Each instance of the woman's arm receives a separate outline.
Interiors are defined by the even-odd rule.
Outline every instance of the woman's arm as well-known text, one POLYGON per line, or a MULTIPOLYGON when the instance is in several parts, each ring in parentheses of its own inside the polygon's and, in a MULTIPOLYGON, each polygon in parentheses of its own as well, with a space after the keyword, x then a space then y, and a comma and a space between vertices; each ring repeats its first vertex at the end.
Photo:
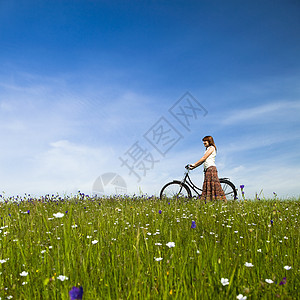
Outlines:
POLYGON ((214 149, 213 145, 212 147, 209 148, 207 152, 206 152, 202 158, 201 158, 195 163, 191 165, 190 164, 190 169, 193 169, 199 166, 213 153, 214 149))

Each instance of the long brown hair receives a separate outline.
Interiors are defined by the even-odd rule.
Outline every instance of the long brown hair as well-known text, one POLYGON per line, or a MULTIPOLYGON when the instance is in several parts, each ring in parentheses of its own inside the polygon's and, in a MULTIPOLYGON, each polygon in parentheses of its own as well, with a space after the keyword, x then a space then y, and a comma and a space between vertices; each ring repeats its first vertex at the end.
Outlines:
POLYGON ((207 141, 209 144, 209 146, 214 146, 214 147, 217 152, 216 144, 215 146, 214 140, 212 136, 206 136, 201 140, 203 141, 207 141))

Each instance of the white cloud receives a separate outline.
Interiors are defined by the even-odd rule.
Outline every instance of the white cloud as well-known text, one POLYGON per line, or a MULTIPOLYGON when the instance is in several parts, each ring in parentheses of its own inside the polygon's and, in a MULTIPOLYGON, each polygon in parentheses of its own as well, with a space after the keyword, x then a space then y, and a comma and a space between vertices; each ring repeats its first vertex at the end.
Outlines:
POLYGON ((16 168, 15 172, 11 172, 9 179, 3 172, 1 175, 2 186, 7 194, 13 195, 18 194, 29 193, 33 195, 42 195, 46 193, 54 193, 65 194, 75 193, 79 190, 88 193, 91 191, 94 180, 103 173, 113 169, 115 165, 115 155, 114 150, 109 147, 91 147, 72 143, 66 140, 62 140, 51 143, 47 149, 30 158, 28 162, 21 165, 16 168))
MULTIPOLYGON (((236 142, 231 142, 226 144, 223 143, 220 149, 222 156, 233 156, 242 152, 247 155, 251 155, 251 151, 259 149, 261 150, 261 153, 265 153, 265 155, 269 157, 271 153, 270 152, 271 147, 277 147, 277 149, 284 148, 284 145, 291 145, 295 142, 297 144, 300 137, 300 133, 295 133, 292 135, 282 135, 275 132, 270 132, 267 136, 258 132, 254 132, 249 134, 243 135, 242 137, 238 138, 236 142)), ((284 155, 284 153, 281 154, 284 155)))
POLYGON ((226 113, 230 115, 220 120, 223 125, 228 125, 239 124, 251 121, 252 122, 267 123, 280 122, 284 123, 285 122, 290 122, 293 117, 299 116, 300 110, 300 102, 292 101, 283 101, 279 102, 275 102, 267 104, 252 107, 252 108, 233 110, 226 113))
MULTIPOLYGON (((199 127, 202 132, 212 132, 218 134, 218 147, 217 166, 221 177, 230 177, 237 187, 241 184, 245 184, 245 191, 252 199, 256 192, 264 191, 266 197, 270 197, 275 190, 280 196, 297 193, 297 183, 300 179, 295 154, 300 145, 297 141, 300 137, 297 130, 285 133, 286 129, 298 124, 300 104, 295 101, 280 101, 267 104, 257 105, 247 109, 214 111, 209 111, 209 115, 193 128, 193 132, 185 135, 184 141, 175 146, 165 157, 156 154, 155 159, 159 160, 139 183, 136 178, 126 167, 122 167, 119 158, 135 141, 143 139, 143 135, 167 110, 159 109, 158 100, 121 88, 112 93, 109 87, 100 87, 82 92, 72 90, 65 79, 37 78, 28 74, 23 77, 8 83, 0 83, 1 90, 0 115, 0 137, 3 145, 0 150, 0 179, 2 183, 2 189, 11 194, 24 193, 39 194, 60 192, 75 193, 78 189, 89 194, 95 180, 104 173, 113 172, 120 174, 126 181, 129 193, 136 193, 140 190, 145 193, 158 195, 160 190, 165 183, 173 179, 182 179, 185 165, 199 159, 204 151, 200 136, 194 136, 199 127), (287 153, 278 151, 281 145, 293 145, 293 151, 287 153), (262 124, 264 132, 256 128, 252 130, 252 124, 262 124), (278 133, 278 124, 287 125, 278 133), (258 158, 257 151, 263 156, 258 158), (227 130, 231 125, 234 130, 227 130)), ((194 181, 201 187, 203 178, 202 166, 190 174, 194 181)), ((165 102, 161 107, 167 107, 165 102)))
POLYGON ((246 196, 253 199, 256 193, 261 193, 260 198, 274 198, 273 192, 276 192, 277 195, 282 198, 299 196, 299 179, 300 181, 299 165, 286 167, 282 164, 278 165, 274 165, 271 161, 262 165, 260 164, 252 166, 248 163, 247 165, 239 166, 239 168, 228 172, 229 175, 237 185, 238 188, 242 184, 246 185, 244 189, 246 196))

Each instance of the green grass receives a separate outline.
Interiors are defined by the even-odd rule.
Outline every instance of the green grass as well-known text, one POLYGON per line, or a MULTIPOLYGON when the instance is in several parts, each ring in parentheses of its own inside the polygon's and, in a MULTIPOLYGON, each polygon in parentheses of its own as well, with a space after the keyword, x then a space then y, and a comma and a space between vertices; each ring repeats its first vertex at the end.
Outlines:
POLYGON ((300 253, 299 214, 300 208, 299 199, 279 200, 246 201, 205 203, 194 200, 187 202, 183 201, 165 202, 152 197, 118 197, 103 199, 97 199, 78 194, 72 198, 61 199, 57 196, 47 196, 39 199, 21 198, 1 201, 0 238, 0 296, 2 300, 11 296, 15 299, 69 299, 69 290, 74 286, 82 286, 84 291, 83 299, 235 299, 241 293, 249 299, 298 299, 300 285, 299 262, 300 253), (228 278, 229 285, 222 286, 221 278, 228 278), (64 214, 63 218, 56 218, 52 215, 59 212, 64 214), (59 275, 67 276, 68 280, 60 281, 59 275), (169 248, 166 244, 174 241, 175 247, 169 248), (28 276, 19 276, 23 271, 28 272, 28 276), (196 228, 191 228, 192 221, 196 221, 196 228), (252 263, 253 267, 244 266, 246 262, 252 263), (282 280, 286 276, 286 283, 279 285, 282 280), (274 283, 267 283, 265 279, 270 279, 274 283), (290 265, 291 269, 286 271, 285 267, 290 265), (154 258, 163 258, 159 262, 154 258))

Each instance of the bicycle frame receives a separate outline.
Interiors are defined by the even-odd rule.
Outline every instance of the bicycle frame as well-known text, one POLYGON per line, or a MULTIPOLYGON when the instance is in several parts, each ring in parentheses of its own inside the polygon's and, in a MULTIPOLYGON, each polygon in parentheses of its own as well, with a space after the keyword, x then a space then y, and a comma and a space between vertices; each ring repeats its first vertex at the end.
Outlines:
POLYGON ((186 185, 192 190, 200 197, 201 195, 202 189, 201 189, 194 184, 189 176, 189 171, 190 171, 188 168, 186 172, 185 172, 183 180, 182 179, 181 184, 185 184, 186 185))
MULTIPOLYGON (((192 181, 189 175, 190 168, 189 170, 187 167, 187 171, 184 174, 184 178, 182 179, 181 184, 185 184, 186 185, 200 197, 201 195, 202 189, 196 186, 192 181)), ((219 180, 229 180, 229 178, 219 178, 219 180)))

